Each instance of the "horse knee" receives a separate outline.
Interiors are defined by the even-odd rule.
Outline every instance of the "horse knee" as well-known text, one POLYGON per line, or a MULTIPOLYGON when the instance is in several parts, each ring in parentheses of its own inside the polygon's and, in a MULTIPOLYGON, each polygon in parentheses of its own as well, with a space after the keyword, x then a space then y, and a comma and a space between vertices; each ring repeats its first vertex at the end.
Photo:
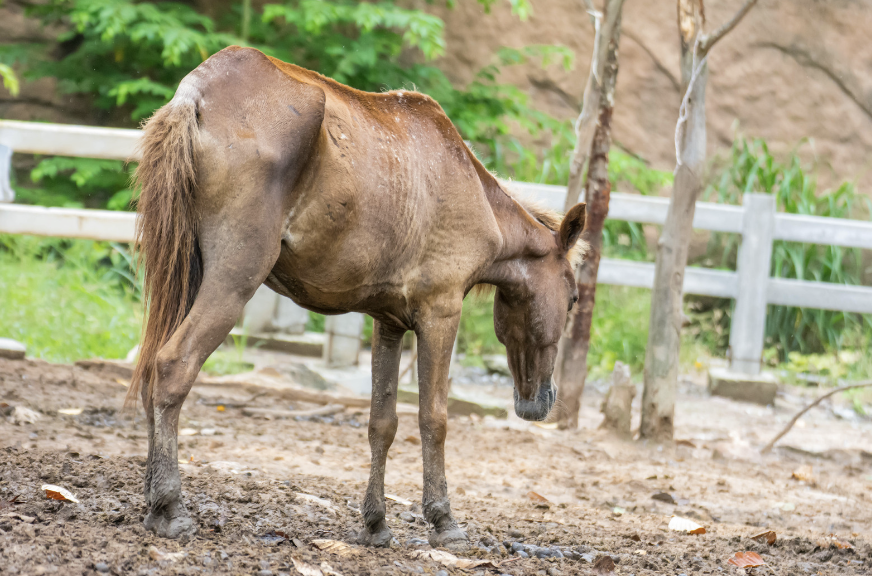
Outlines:
POLYGON ((368 431, 370 442, 379 442, 389 444, 394 440, 398 427, 398 418, 396 414, 382 415, 375 415, 371 414, 368 431))
POLYGON ((419 414, 419 425, 422 436, 422 440, 427 439, 436 444, 444 444, 447 434, 447 414, 419 414))

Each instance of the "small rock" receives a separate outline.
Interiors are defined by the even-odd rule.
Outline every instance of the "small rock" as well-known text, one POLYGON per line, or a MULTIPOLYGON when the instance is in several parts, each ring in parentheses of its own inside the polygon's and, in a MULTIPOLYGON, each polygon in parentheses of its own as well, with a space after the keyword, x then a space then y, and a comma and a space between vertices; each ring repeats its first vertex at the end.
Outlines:
POLYGON ((508 531, 508 535, 513 538, 521 538, 523 537, 523 533, 516 529, 511 529, 508 531))
POLYGON ((673 497, 669 493, 663 492, 659 492, 652 495, 652 499, 670 504, 674 504, 676 503, 673 497))
POLYGON ((259 576, 273 576, 273 574, 271 570, 267 569, 262 569, 256 574, 259 576))
POLYGON ((449 576, 448 572, 444 570, 440 570, 436 572, 435 576, 449 576))
POLYGON ((7 338, 0 338, 0 358, 5 358, 15 360, 23 359, 26 353, 26 349, 25 345, 15 340, 7 338))
POLYGON ((423 539, 417 538, 411 538, 406 541, 407 546, 422 546, 429 545, 428 541, 423 539))
POLYGON ((415 521, 415 515, 408 511, 403 511, 399 513, 399 518, 404 521, 408 523, 414 523, 415 521))
POLYGON ((106 563, 100 562, 94 565, 95 570, 98 572, 102 573, 106 573, 109 571, 109 567, 106 563))
POLYGON ((516 555, 522 558, 529 558, 529 554, 526 552, 522 550, 518 550, 516 553, 516 555))

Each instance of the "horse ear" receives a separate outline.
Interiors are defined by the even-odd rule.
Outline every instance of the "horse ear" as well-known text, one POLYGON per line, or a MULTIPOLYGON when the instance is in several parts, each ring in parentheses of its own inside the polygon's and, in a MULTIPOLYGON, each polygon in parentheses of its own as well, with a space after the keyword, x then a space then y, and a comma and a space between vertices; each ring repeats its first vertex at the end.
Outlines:
POLYGON ((572 207, 566 214, 560 226, 558 234, 558 240, 560 249, 566 252, 572 249, 584 228, 586 217, 586 203, 579 203, 572 207))

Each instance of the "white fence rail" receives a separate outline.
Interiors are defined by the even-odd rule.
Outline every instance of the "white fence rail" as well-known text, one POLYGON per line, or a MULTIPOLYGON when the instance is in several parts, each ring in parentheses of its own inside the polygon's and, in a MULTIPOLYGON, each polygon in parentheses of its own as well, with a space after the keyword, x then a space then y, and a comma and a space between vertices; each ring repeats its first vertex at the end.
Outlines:
MULTIPOLYGON (((683 289, 688 293, 736 299, 731 329, 731 368, 737 372, 756 374, 760 371, 767 304, 772 304, 872 314, 872 287, 769 278, 769 270, 773 240, 779 240, 872 249, 872 222, 776 213, 774 197, 760 194, 745 194, 743 207, 697 202, 693 228, 742 235, 742 243, 736 272, 687 267, 683 289)), ((11 190, 8 181, 10 151, 43 154, 134 160, 140 131, 0 120, 0 200, 4 190, 11 190)), ((42 208, 0 203, 0 232, 122 241, 132 241, 135 215, 109 211, 42 208)), ((665 222, 669 199, 612 192, 609 219, 661 225, 665 222)), ((652 288, 654 275, 654 264, 603 258, 597 282, 607 284, 652 288)), ((533 198, 549 207, 562 210, 565 197, 564 187, 515 182, 508 185, 519 194, 533 198)))

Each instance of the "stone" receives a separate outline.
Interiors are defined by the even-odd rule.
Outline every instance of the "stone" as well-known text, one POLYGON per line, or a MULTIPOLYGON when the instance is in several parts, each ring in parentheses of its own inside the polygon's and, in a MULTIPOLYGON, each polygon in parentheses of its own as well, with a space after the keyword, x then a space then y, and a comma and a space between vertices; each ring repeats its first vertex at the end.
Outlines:
POLYGON ((105 573, 109 572, 109 566, 105 563, 101 562, 94 564, 94 567, 96 571, 101 573, 105 573))
POLYGON ((762 373, 758 375, 751 375, 736 373, 723 368, 711 368, 708 374, 708 390, 714 396, 719 396, 741 401, 759 404, 764 406, 774 404, 779 382, 772 373, 762 373))
POLYGON ((5 358, 15 360, 23 359, 26 353, 26 349, 25 345, 15 340, 7 338, 0 338, 0 358, 5 358))
POLYGON ((601 410, 605 417, 599 428, 611 430, 621 437, 628 439, 632 437, 631 425, 632 415, 632 402, 637 392, 636 387, 632 384, 629 366, 619 361, 615 363, 613 374, 613 382, 602 403, 601 410))

